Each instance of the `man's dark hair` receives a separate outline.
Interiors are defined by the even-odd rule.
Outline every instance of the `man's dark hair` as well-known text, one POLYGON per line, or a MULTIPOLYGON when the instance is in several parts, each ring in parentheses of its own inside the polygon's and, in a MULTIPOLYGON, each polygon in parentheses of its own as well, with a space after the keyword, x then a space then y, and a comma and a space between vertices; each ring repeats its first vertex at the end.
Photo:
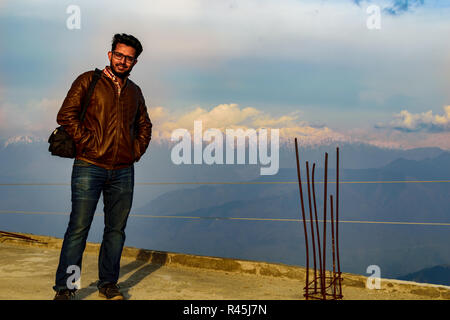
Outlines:
POLYGON ((133 47, 136 51, 135 56, 136 60, 138 56, 142 53, 143 49, 141 44, 139 40, 133 36, 123 33, 121 34, 115 34, 112 41, 112 51, 114 51, 115 50, 118 43, 120 43, 133 47))

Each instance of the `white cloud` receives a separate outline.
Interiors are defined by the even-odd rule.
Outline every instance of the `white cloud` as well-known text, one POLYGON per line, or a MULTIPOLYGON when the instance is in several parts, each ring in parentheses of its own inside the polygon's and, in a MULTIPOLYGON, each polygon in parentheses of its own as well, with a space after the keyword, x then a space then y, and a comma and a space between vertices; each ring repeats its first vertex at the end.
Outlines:
POLYGON ((201 120, 203 131, 211 128, 218 129, 225 134, 226 129, 254 129, 256 130, 261 128, 280 129, 280 142, 287 142, 297 137, 302 144, 312 145, 332 141, 340 141, 348 139, 344 135, 334 131, 328 127, 317 128, 310 126, 298 118, 299 112, 295 112, 275 117, 270 114, 252 107, 247 107, 241 108, 236 104, 220 104, 208 110, 198 107, 185 113, 175 112, 171 112, 161 106, 149 109, 149 114, 154 126, 153 137, 157 142, 169 141, 173 131, 181 128, 189 130, 193 134, 194 121, 201 120))
POLYGON ((0 101, 0 136, 30 135, 42 138, 49 136, 51 132, 57 125, 56 120, 56 116, 62 102, 62 99, 52 99, 44 98, 40 100, 33 100, 21 105, 0 101))
POLYGON ((386 125, 380 124, 376 126, 379 128, 390 128, 402 131, 411 132, 421 131, 436 132, 441 132, 450 131, 450 105, 444 107, 444 115, 434 115, 432 111, 430 110, 426 112, 418 113, 415 114, 403 109, 400 113, 395 115, 395 119, 386 125))
POLYGON ((90 30, 93 45, 97 47, 101 44, 108 44, 113 32, 122 32, 131 33, 141 40, 144 46, 143 56, 149 61, 154 59, 172 64, 197 63, 204 65, 213 64, 219 60, 246 57, 304 60, 321 63, 332 47, 334 53, 332 57, 356 51, 363 36, 365 24, 360 21, 365 14, 363 10, 349 3, 285 0, 281 1, 273 0, 268 1, 254 0, 232 1, 196 0, 158 0, 150 1, 141 0, 133 2, 132 6, 124 4, 112 6, 102 1, 96 2, 78 2, 84 19, 95 19, 99 27, 90 30), (90 17, 94 7, 98 7, 100 2, 107 8, 106 14, 90 17), (133 17, 132 25, 129 17, 133 17), (111 21, 115 22, 111 29, 111 21))

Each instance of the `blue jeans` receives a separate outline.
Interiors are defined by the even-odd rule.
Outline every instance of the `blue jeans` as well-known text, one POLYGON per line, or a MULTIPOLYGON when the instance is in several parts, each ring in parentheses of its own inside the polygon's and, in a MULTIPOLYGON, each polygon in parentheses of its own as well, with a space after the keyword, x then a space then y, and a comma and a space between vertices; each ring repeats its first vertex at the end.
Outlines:
POLYGON ((65 234, 56 275, 54 290, 56 291, 67 288, 67 281, 70 276, 73 280, 72 272, 68 273, 68 267, 72 265, 78 266, 81 272, 82 258, 90 228, 101 192, 103 192, 104 212, 104 231, 98 259, 99 277, 98 287, 100 288, 108 283, 117 283, 119 276, 121 255, 125 240, 125 228, 132 203, 134 183, 134 165, 122 169, 108 170, 81 160, 75 159, 73 166, 71 181, 72 199, 72 209, 68 226, 65 234))

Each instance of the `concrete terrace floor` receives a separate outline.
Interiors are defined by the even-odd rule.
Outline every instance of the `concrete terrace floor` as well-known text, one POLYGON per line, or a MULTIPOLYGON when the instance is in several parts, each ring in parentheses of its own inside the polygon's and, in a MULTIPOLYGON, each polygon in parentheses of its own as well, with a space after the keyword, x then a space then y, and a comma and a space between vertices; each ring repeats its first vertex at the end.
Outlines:
MULTIPOLYGON (((121 261, 120 288, 126 299, 135 300, 303 300, 303 289, 305 282, 305 270, 299 267, 268 263, 162 252, 125 247, 121 261)), ((50 300, 54 295, 52 288, 59 256, 62 239, 26 234, 18 234, 25 238, 20 239, 0 234, 0 300, 50 300)), ((381 279, 381 289, 375 290, 366 289, 366 277, 343 273, 343 290, 344 300, 415 300, 430 299, 435 300, 450 299, 450 287, 381 279)), ((77 299, 86 300, 100 300, 96 286, 97 276, 97 261, 99 245, 88 242, 83 260, 83 268, 81 278, 81 288, 77 294, 77 299)))

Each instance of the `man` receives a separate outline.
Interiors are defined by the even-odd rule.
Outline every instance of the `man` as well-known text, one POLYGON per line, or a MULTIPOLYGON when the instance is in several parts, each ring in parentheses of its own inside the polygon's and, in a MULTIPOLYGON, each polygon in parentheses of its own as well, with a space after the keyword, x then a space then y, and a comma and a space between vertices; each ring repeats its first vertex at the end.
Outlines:
POLYGON ((76 290, 73 286, 72 279, 74 270, 81 271, 82 257, 91 224, 100 195, 103 191, 104 213, 104 232, 98 260, 99 276, 98 287, 100 296, 114 300, 122 300, 123 296, 117 285, 120 267, 120 260, 125 239, 125 227, 132 204, 134 184, 134 163, 140 159, 148 147, 151 138, 152 126, 141 90, 137 85, 128 78, 143 49, 141 44, 133 35, 117 34, 113 36, 112 49, 108 54, 110 65, 105 67, 96 85, 86 111, 84 120, 81 124, 79 118, 83 99, 95 72, 89 71, 82 74, 74 81, 57 115, 57 122, 64 127, 76 143, 76 155, 72 169, 71 186, 72 209, 67 230, 65 234, 55 281, 56 300, 73 298, 76 290))

